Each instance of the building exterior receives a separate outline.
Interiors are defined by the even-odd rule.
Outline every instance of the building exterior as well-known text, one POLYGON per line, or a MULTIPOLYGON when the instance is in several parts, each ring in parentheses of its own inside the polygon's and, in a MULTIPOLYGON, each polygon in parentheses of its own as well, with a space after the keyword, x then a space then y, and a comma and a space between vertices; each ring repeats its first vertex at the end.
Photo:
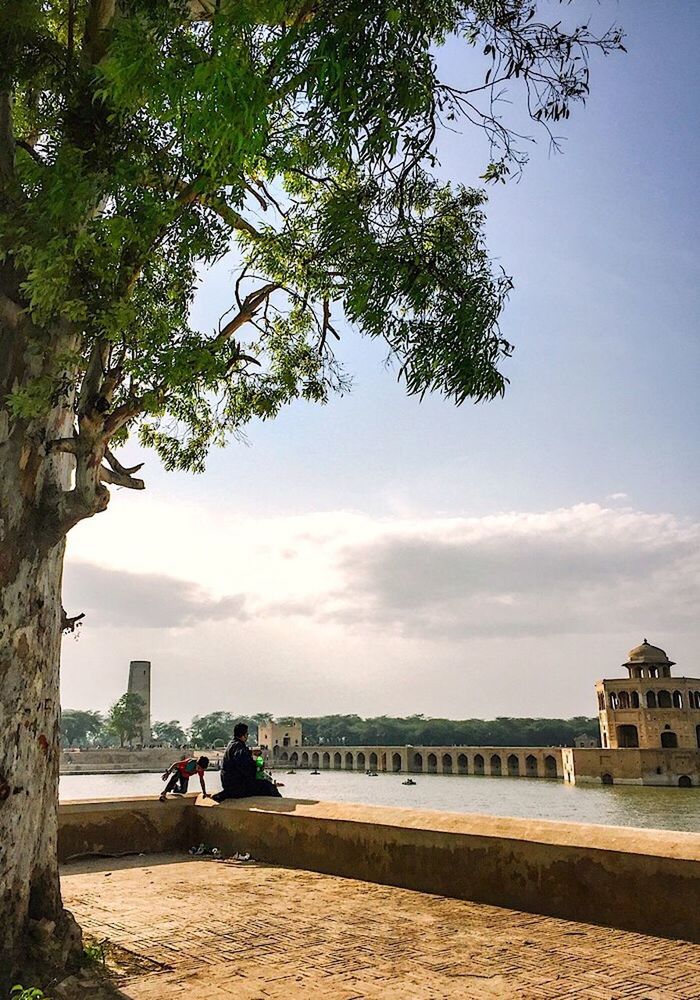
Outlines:
POLYGON ((650 645, 645 638, 641 645, 632 649, 623 665, 628 670, 628 677, 598 681, 596 686, 602 749, 689 749, 696 750, 700 748, 700 678, 672 678, 671 668, 675 665, 661 648, 650 645))
POLYGON ((144 704, 144 720, 137 741, 145 747, 152 743, 151 724, 151 661, 131 661, 129 669, 128 692, 139 695, 144 704))
POLYGON ((272 755, 273 760, 277 759, 282 751, 302 746, 302 727, 300 723, 295 721, 290 724, 282 724, 269 720, 258 726, 258 742, 261 748, 272 755))

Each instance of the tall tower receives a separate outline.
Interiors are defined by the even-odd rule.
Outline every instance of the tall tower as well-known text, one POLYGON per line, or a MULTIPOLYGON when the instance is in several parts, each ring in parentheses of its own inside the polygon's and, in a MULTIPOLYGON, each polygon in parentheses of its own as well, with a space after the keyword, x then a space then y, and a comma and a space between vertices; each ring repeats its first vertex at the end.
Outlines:
POLYGON ((599 681, 596 685, 602 746, 606 748, 675 749, 700 749, 700 678, 672 677, 671 668, 675 665, 663 650, 648 643, 646 638, 642 644, 631 650, 624 665, 629 677, 599 681))
POLYGON ((139 739, 143 746, 152 743, 151 728, 151 719, 150 715, 151 709, 150 691, 151 687, 151 661, 131 661, 129 669, 128 692, 139 695, 144 703, 144 719, 139 739))

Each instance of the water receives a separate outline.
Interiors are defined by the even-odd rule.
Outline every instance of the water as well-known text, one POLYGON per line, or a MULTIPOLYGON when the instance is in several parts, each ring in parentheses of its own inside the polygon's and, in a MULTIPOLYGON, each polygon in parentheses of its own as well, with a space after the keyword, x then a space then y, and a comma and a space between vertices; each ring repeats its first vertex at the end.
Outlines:
MULTIPOLYGON (((284 782, 283 795, 294 798, 416 808, 463 813, 474 813, 602 824, 700 832, 700 788, 688 789, 634 786, 571 786, 557 781, 501 777, 414 775, 415 787, 401 785, 407 775, 382 773, 373 778, 357 772, 323 771, 317 776, 301 770, 291 776, 279 770, 274 773, 277 780, 284 782)), ((163 787, 159 774, 124 774, 120 775, 67 775, 60 778, 60 796, 61 800, 159 794, 163 787)), ((220 786, 218 775, 213 771, 208 777, 208 789, 215 792, 220 786)), ((198 781, 189 787, 199 790, 198 781)))

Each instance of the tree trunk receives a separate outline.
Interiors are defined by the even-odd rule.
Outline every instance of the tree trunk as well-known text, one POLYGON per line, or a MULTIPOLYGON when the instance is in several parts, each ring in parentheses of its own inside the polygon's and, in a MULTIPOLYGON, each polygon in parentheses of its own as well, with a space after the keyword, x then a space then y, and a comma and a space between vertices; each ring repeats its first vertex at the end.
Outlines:
POLYGON ((64 968, 80 945, 80 932, 72 918, 62 907, 57 864, 57 816, 60 737, 59 671, 62 561, 66 542, 61 542, 44 555, 36 552, 18 555, 16 579, 0 594, 0 839, 0 982, 1 986, 27 968, 64 968))
POLYGON ((72 433, 74 418, 71 398, 61 399, 50 411, 32 420, 13 417, 7 398, 15 387, 27 385, 41 373, 41 360, 19 319, 14 325, 0 323, 0 997, 6 996, 5 985, 18 973, 34 969, 42 971, 64 968, 80 948, 80 930, 62 906, 56 853, 60 734, 59 672, 61 629, 61 588, 65 535, 58 516, 62 497, 70 484, 70 457, 64 454, 52 455, 47 442, 72 433))

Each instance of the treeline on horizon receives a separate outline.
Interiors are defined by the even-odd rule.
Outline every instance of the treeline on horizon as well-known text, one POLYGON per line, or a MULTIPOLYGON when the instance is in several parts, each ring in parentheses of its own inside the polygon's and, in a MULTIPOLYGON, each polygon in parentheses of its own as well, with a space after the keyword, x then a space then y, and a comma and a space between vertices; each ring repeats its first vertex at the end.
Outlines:
MULTIPOLYGON (((309 717, 279 717, 278 724, 290 724, 294 721, 301 723, 304 745, 400 745, 573 746, 576 736, 583 735, 599 739, 598 718, 579 716, 567 719, 500 717, 491 720, 475 719, 456 720, 415 715, 404 717, 383 716, 367 718, 352 714, 309 717)), ((230 741, 235 723, 245 721, 251 730, 251 742, 257 739, 258 726, 273 717, 267 712, 249 716, 220 711, 194 717, 188 729, 177 720, 154 722, 152 726, 153 744, 178 746, 209 747, 230 741)), ((111 746, 116 744, 114 726, 98 712, 64 709, 62 717, 62 743, 67 746, 111 746)))

